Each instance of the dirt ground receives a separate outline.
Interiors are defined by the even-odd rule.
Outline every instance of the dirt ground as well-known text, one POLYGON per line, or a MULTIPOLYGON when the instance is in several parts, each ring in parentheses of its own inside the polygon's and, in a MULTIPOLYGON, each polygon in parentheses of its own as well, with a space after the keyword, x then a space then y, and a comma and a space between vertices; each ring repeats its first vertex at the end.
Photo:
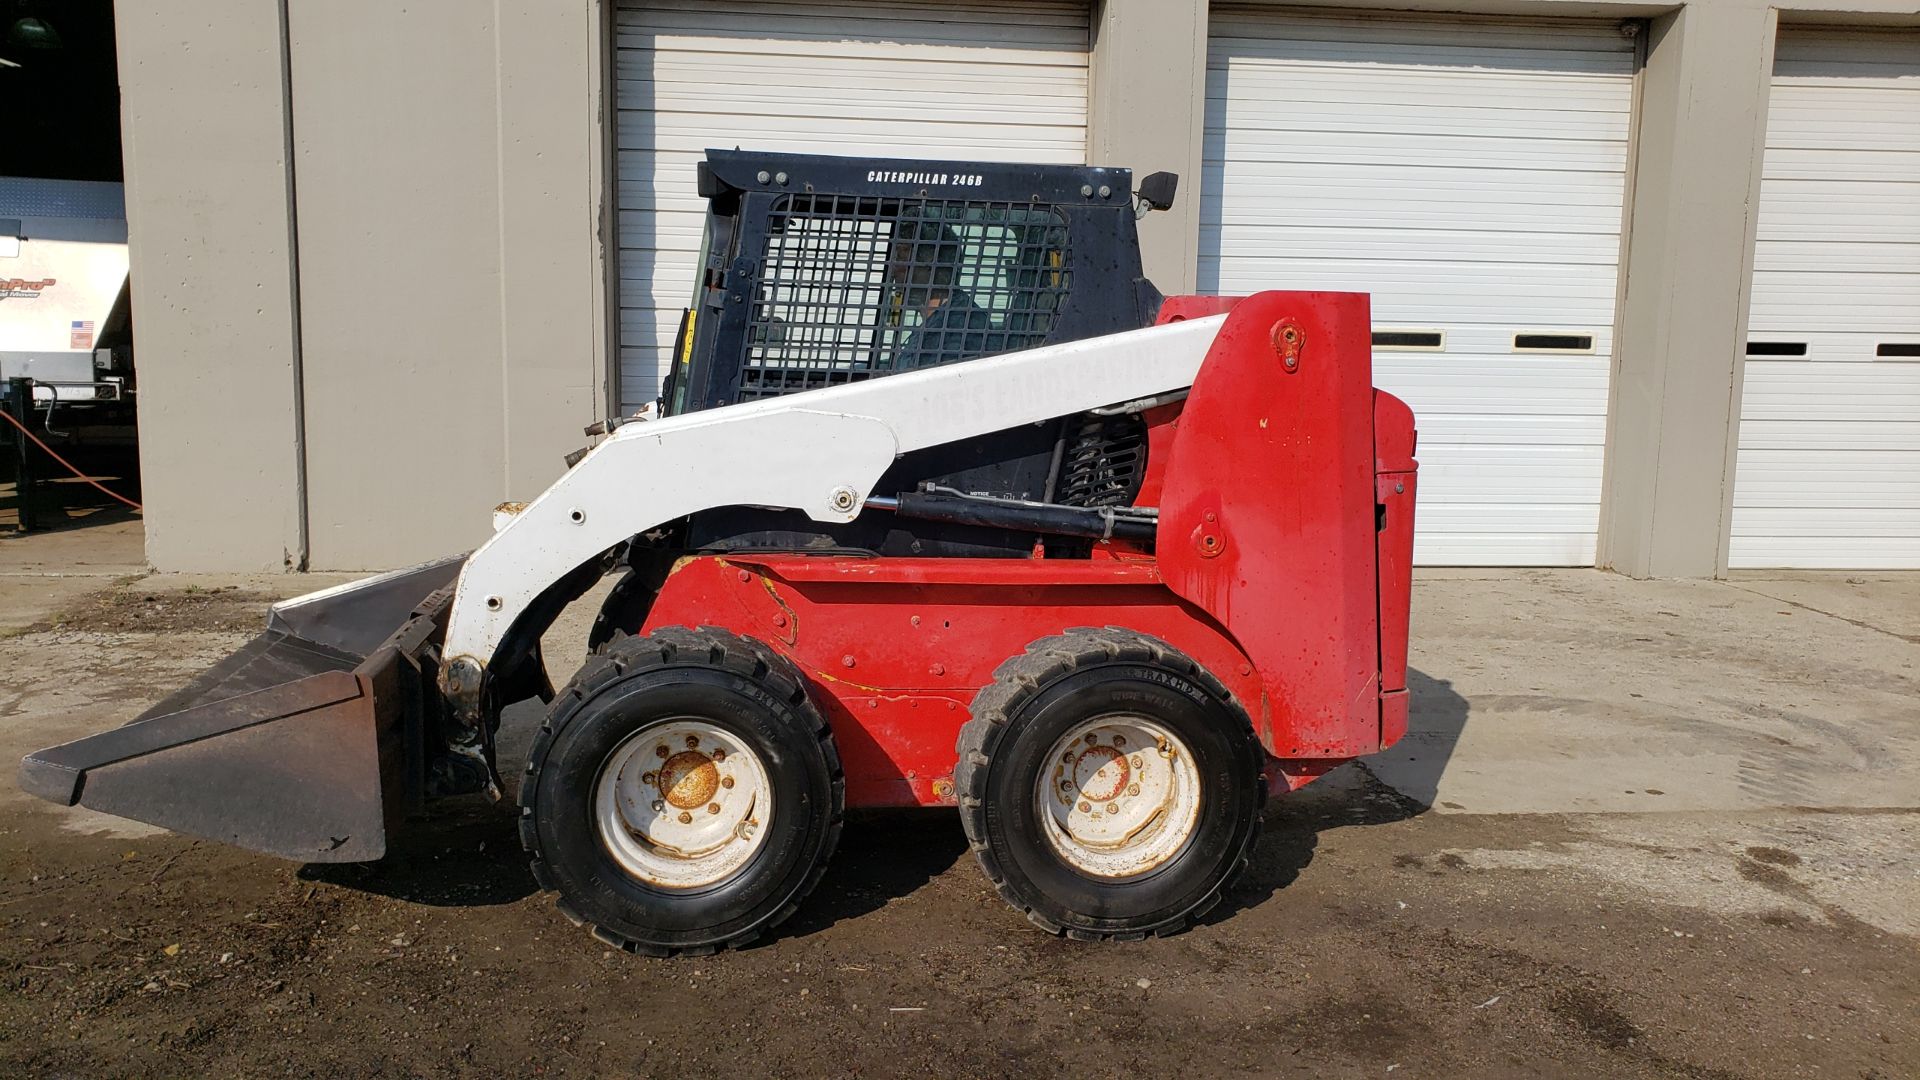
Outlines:
MULTIPOLYGON (((1253 871, 1199 927, 1162 941, 1086 946, 1040 935, 999 902, 967 854, 957 821, 944 812, 857 818, 817 894, 769 942, 737 953, 664 962, 611 953, 559 917, 525 870, 507 807, 465 802, 421 823, 384 863, 362 867, 293 866, 0 791, 0 1074, 13 1076, 934 1075, 967 1077, 1189 1073, 1355 1077, 1915 1077, 1920 1062, 1920 581, 1896 577, 1646 583, 1574 571, 1426 574, 1416 591, 1414 735, 1398 749, 1274 803, 1253 871)), ((72 573, 9 540, 0 547, 0 752, 13 755, 125 720, 248 636, 265 600, 332 580, 146 578, 104 559, 72 573)), ((505 753, 522 753, 532 713, 511 716, 505 753)))

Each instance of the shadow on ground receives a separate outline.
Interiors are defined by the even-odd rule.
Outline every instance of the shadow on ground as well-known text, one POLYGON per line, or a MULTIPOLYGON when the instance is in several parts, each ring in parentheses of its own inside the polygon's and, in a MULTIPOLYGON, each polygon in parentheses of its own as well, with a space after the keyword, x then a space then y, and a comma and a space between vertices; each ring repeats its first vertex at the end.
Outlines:
MULTIPOLYGON (((1373 758, 1348 763, 1300 790, 1270 801, 1264 817, 1263 833, 1247 874, 1201 922, 1213 923, 1260 904, 1292 883, 1310 864, 1322 833, 1333 829, 1397 823, 1427 811, 1468 716, 1469 705, 1446 681, 1410 670, 1411 718, 1408 739, 1379 757, 1393 754, 1392 785, 1376 775, 1373 758)), ((475 798, 445 803, 432 817, 410 821, 398 834, 386 859, 374 864, 305 866, 300 876, 430 906, 477 907, 513 903, 538 891, 521 850, 511 801, 496 806, 475 798)), ((850 815, 837 852, 818 888, 779 936, 804 936, 862 916, 913 893, 966 859, 967 845, 956 814, 946 809, 858 812, 850 815)))
POLYGON ((478 797, 465 797, 437 805, 432 815, 408 820, 391 835, 387 857, 373 864, 307 864, 298 873, 302 879, 324 882, 418 904, 439 907, 482 907, 513 903, 538 891, 519 841, 511 803, 491 804, 478 797))
MULTIPOLYGON (((58 532, 137 519, 138 512, 70 473, 35 450, 35 466, 38 478, 30 511, 36 533, 58 532)), ((64 448, 62 453, 94 481, 136 503, 141 497, 136 450, 130 446, 64 448)), ((0 538, 21 536, 21 499, 10 429, 0 431, 0 489, 0 538)))
POLYGON ((1343 765, 1305 787, 1269 801, 1261 840, 1249 869, 1218 906, 1199 921, 1212 924, 1265 902, 1276 892, 1289 886, 1310 864, 1322 833, 1338 828, 1391 824, 1423 814, 1432 806, 1439 782, 1468 719, 1470 704, 1445 681, 1410 668, 1407 679, 1411 699, 1408 735, 1393 749, 1343 765), (1375 773, 1380 758, 1394 757, 1394 783, 1390 784, 1375 773))

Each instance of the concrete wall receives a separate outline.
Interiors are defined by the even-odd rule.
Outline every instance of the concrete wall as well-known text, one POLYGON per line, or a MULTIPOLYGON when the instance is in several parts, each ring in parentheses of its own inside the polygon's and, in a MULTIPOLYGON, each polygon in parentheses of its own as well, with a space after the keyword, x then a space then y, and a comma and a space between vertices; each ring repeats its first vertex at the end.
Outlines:
POLYGON ((1161 170, 1179 173, 1181 186, 1171 210, 1150 214, 1139 223, 1145 273, 1166 294, 1191 293, 1196 289, 1199 244, 1200 200, 1208 23, 1206 2, 1167 2, 1163 0, 1103 0, 1094 8, 1089 109, 1089 161, 1132 168, 1136 178, 1161 170))
POLYGON ((280 15, 276 4, 222 0, 116 4, 133 298, 140 379, 140 438, 148 561, 158 567, 183 570, 275 570, 299 566, 302 554, 294 287, 280 15))
POLYGON ((1700 0, 1651 21, 1641 87, 1624 288, 1611 382, 1599 564, 1636 576, 1712 577, 1725 571, 1740 406, 1746 324, 1775 29, 1774 10, 1742 0, 1700 0))
MULTIPOLYGON (((606 276, 606 4, 612 0, 290 4, 286 25, 274 6, 226 0, 119 0, 117 11, 143 404, 142 447, 150 560, 160 569, 378 568, 434 556, 483 540, 492 503, 537 494, 605 406, 610 334, 606 276)), ((1600 546, 1602 564, 1636 575, 1708 576, 1724 571, 1754 220, 1775 20, 1916 24, 1911 0, 1696 0, 1680 5, 1549 0, 1396 0, 1406 10, 1650 20, 1639 90, 1600 546)), ((1142 223, 1147 272, 1167 291, 1191 290, 1196 282, 1208 8, 1205 0, 1096 0, 1093 12, 1090 153, 1095 160, 1180 172, 1184 188, 1175 209, 1142 223)), ((1323 7, 1376 8, 1365 0, 1338 0, 1323 7)))
POLYGON ((422 0, 400 7, 374 0, 292 5, 289 20, 307 436, 311 568, 376 569, 464 550, 485 539, 495 502, 536 496, 565 467, 561 456, 584 441, 579 429, 599 415, 605 364, 600 349, 595 197, 598 16, 590 5, 521 4, 477 5, 458 0, 422 0))
POLYGON ((534 497, 564 469, 563 454, 584 442, 579 428, 602 415, 606 377, 599 4, 422 2, 401 6, 363 0, 291 5, 284 28, 275 5, 199 0, 190 5, 124 0, 117 5, 140 373, 149 559, 158 569, 381 569, 469 548, 486 538, 494 502, 534 497), (305 424, 304 530, 299 434, 305 424))

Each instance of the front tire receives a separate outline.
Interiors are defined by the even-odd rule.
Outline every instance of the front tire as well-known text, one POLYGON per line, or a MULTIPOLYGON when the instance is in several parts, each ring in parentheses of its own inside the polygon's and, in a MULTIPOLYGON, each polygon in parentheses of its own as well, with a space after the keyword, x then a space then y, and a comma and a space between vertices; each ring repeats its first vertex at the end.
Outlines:
POLYGON ((1079 629, 1035 642, 996 671, 994 683, 982 690, 960 735, 955 779, 964 829, 977 859, 1003 898, 1043 929, 1077 939, 1131 939, 1175 932, 1216 903, 1251 858, 1265 796, 1263 752, 1244 711, 1205 669, 1164 642, 1125 629, 1079 629))
POLYGON ((610 945, 653 955, 706 952, 747 943, 791 915, 818 881, 838 840, 844 813, 844 782, 830 732, 791 665, 760 643, 719 630, 667 628, 643 637, 617 636, 603 647, 557 697, 531 753, 520 791, 522 840, 541 888, 559 892, 560 911, 610 945))

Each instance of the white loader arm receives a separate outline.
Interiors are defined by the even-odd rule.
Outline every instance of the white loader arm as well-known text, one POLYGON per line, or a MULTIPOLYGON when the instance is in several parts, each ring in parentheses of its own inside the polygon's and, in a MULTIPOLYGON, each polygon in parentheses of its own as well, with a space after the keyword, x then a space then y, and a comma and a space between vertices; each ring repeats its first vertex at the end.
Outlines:
POLYGON ((471 555, 459 576, 445 636, 442 689, 452 700, 471 705, 485 671, 510 627, 536 597, 562 576, 637 534, 705 509, 742 505, 797 509, 822 522, 853 521, 885 469, 907 452, 1191 386, 1225 316, 1213 316, 874 379, 863 382, 620 427, 471 555))

